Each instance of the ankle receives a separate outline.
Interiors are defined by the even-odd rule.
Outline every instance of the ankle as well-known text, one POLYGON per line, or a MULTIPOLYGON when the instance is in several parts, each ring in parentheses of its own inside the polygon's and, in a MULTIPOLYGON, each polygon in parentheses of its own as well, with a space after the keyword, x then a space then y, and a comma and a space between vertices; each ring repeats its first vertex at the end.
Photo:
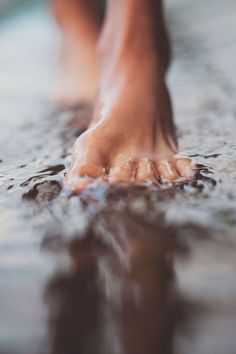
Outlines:
POLYGON ((169 65, 171 56, 170 49, 169 40, 162 11, 161 1, 125 0, 114 3, 110 0, 110 11, 108 10, 107 19, 99 41, 99 52, 102 58, 111 57, 111 53, 114 61, 124 63, 127 61, 140 62, 149 61, 149 55, 152 60, 156 61, 156 65, 165 73, 169 65), (114 11, 115 6, 118 8, 114 11))

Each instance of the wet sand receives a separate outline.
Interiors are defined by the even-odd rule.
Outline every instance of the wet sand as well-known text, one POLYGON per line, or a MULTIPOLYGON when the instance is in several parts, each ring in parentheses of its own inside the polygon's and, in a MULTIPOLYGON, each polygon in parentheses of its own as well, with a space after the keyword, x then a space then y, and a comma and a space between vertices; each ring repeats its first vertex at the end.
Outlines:
POLYGON ((63 189, 63 177, 70 163, 71 147, 76 135, 82 132, 91 114, 90 108, 82 105, 75 110, 56 110, 48 100, 56 75, 56 51, 58 47, 58 38, 47 11, 39 6, 30 8, 0 24, 0 144, 0 354, 222 354, 235 354, 236 336, 236 263, 235 259, 236 241, 236 145, 235 141, 236 125, 236 72, 234 67, 236 52, 235 32, 236 6, 234 0, 213 0, 201 1, 167 0, 167 15, 173 42, 175 59, 169 77, 169 86, 172 93, 181 150, 203 166, 196 180, 190 183, 133 187, 109 187, 97 182, 78 196, 72 195, 63 189))

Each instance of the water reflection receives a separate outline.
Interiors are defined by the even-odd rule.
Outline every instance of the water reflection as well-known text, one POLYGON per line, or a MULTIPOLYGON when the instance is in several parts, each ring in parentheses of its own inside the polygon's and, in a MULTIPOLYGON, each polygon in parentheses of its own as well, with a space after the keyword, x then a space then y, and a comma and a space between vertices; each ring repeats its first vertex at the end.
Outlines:
MULTIPOLYGON (((101 354, 117 354, 121 353, 134 354, 154 353, 169 354, 173 353, 174 331, 180 308, 175 290, 175 279, 172 266, 173 255, 176 250, 176 238, 173 230, 164 227, 158 222, 148 223, 144 220, 139 220, 127 212, 104 209, 98 214, 94 218, 85 234, 76 235, 66 246, 70 261, 66 267, 56 273, 48 283, 45 295, 50 315, 50 330, 52 337, 52 348, 51 353, 76 354, 101 354)), ((47 248, 50 243, 50 234, 44 240, 43 245, 47 248)))

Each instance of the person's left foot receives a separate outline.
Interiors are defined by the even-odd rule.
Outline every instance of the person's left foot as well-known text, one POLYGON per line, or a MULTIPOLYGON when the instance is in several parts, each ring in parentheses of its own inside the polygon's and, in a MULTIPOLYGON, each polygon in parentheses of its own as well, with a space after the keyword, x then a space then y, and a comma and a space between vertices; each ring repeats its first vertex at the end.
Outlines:
POLYGON ((54 13, 60 28, 62 40, 62 45, 60 65, 60 73, 53 97, 54 102, 60 106, 73 106, 81 103, 94 103, 98 87, 98 72, 99 68, 97 54, 97 41, 99 37, 102 25, 103 11, 97 0, 51 0, 54 13))
POLYGON ((96 42, 87 40, 83 43, 77 39, 76 32, 63 41, 64 42, 61 57, 61 70, 59 79, 53 97, 55 103, 60 106, 72 106, 82 102, 89 103, 93 103, 97 94, 98 82, 98 67, 96 51, 96 42))

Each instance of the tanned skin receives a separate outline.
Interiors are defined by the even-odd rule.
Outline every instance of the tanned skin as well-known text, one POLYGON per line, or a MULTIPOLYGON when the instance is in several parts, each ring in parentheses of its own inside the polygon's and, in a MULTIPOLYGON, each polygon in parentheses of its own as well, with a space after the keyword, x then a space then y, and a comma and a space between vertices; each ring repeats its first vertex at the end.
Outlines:
POLYGON ((194 165, 190 159, 178 155, 178 149, 174 126, 170 97, 166 83, 166 76, 170 61, 170 48, 161 0, 107 0, 105 14, 101 13, 101 2, 93 0, 53 0, 53 6, 56 17, 61 29, 63 41, 62 74, 56 97, 58 102, 62 104, 74 104, 80 101, 86 101, 94 104, 94 112, 92 121, 86 132, 79 136, 74 145, 72 160, 72 166, 66 177, 67 186, 75 191, 79 191, 83 188, 80 177, 101 178, 110 183, 117 183, 121 182, 136 183, 162 181, 176 181, 181 178, 188 179, 194 177, 194 165))

